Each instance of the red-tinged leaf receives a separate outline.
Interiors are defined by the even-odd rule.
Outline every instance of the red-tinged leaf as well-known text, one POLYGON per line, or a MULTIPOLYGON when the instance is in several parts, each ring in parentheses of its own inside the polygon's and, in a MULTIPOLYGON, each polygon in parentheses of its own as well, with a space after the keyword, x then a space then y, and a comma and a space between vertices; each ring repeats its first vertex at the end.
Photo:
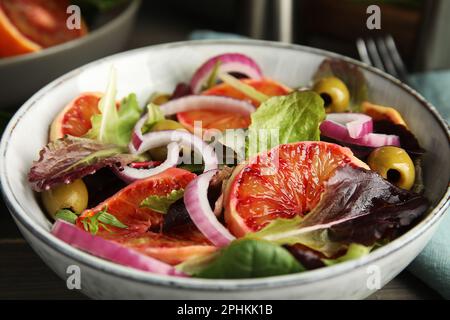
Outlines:
POLYGON ((49 189, 60 184, 67 183, 93 173, 104 167, 117 165, 118 166, 123 166, 135 160, 135 156, 129 154, 125 154, 123 149, 114 145, 108 144, 103 144, 94 140, 81 138, 67 137, 49 143, 46 147, 41 150, 39 160, 35 161, 32 166, 28 175, 28 179, 33 189, 38 192, 49 189))
POLYGON ((349 166, 337 170, 326 184, 325 191, 320 202, 306 217, 302 223, 302 228, 329 229, 330 240, 348 243, 354 242, 369 246, 388 235, 391 231, 410 226, 415 220, 424 214, 428 207, 428 201, 423 196, 394 186, 375 172, 349 166))
POLYGON ((325 266, 324 262, 321 260, 325 258, 325 256, 319 252, 311 249, 303 245, 299 244, 292 245, 286 246, 286 248, 305 268, 309 270, 320 268, 325 266))
POLYGON ((303 218, 287 219, 279 219, 275 220, 262 230, 246 236, 274 241, 278 243, 291 245, 299 243, 323 254, 328 257, 333 257, 347 248, 349 244, 354 243, 372 247, 378 240, 392 238, 407 229, 424 214, 429 205, 427 199, 421 195, 394 186, 375 172, 350 166, 346 166, 336 170, 335 174, 325 183, 325 189, 317 206, 303 218))

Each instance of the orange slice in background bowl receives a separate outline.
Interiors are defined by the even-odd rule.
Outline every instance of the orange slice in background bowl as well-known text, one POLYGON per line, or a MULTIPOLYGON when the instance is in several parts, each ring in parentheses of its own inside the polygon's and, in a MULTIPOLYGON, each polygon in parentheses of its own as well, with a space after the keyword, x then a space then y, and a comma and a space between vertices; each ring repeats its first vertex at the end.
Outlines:
POLYGON ((0 0, 0 37, 1 41, 0 50, 0 57, 7 57, 39 51, 39 50, 79 38, 87 33, 87 27, 80 16, 80 28, 70 29, 66 26, 69 18, 67 11, 70 1, 66 0, 0 0))
POLYGON ((292 218, 298 215, 303 216, 316 206, 324 189, 324 184, 333 174, 336 169, 348 164, 368 169, 366 164, 354 156, 350 149, 334 144, 323 142, 300 142, 281 145, 267 152, 262 153, 236 169, 228 182, 225 194, 225 222, 231 233, 237 237, 241 237, 247 233, 257 231, 264 227, 271 221, 277 218, 292 218))

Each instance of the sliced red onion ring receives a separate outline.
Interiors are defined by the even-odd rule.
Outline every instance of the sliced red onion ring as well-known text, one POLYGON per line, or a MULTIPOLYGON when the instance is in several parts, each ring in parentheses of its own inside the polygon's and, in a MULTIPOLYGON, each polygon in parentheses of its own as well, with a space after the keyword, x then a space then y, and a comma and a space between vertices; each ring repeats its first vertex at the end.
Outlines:
POLYGON ((255 111, 255 107, 247 101, 221 96, 195 95, 191 95, 172 100, 160 106, 161 111, 167 116, 182 112, 203 109, 226 111, 247 115, 255 111))
POLYGON ((348 130, 346 126, 339 123, 333 121, 329 121, 325 120, 325 121, 321 123, 320 128, 321 134, 339 141, 369 147, 379 147, 387 145, 400 146, 400 140, 398 136, 394 135, 390 135, 375 133, 369 133, 365 135, 360 138, 356 139, 350 137, 348 130))
POLYGON ((178 143, 174 142, 167 145, 167 159, 159 165, 153 168, 143 169, 133 168, 129 166, 125 166, 121 168, 114 167, 114 171, 117 176, 127 183, 131 183, 137 180, 146 178, 160 173, 172 167, 174 167, 178 164, 180 149, 178 143))
POLYGON ((350 137, 355 139, 360 138, 369 133, 372 133, 373 129, 373 122, 371 117, 367 115, 360 113, 328 113, 325 121, 332 121, 346 126, 348 133, 350 137))
MULTIPOLYGON (((369 147, 375 147, 373 148, 384 146, 396 146, 400 147, 400 139, 399 137, 395 135, 391 135, 376 133, 370 133, 360 138, 354 140, 357 140, 357 144, 369 147)), ((347 142, 352 143, 352 140, 347 142)))
POLYGON ((217 172, 217 170, 212 170, 202 174, 188 184, 185 190, 184 198, 184 202, 191 219, 204 236, 208 238, 215 246, 222 247, 227 245, 236 238, 217 220, 217 219, 209 203, 207 194, 210 181, 217 172))
POLYGON ((159 274, 175 276, 186 277, 187 275, 171 266, 163 262, 148 256, 142 254, 132 249, 127 248, 119 244, 91 234, 79 228, 74 225, 62 220, 57 220, 53 226, 51 233, 63 241, 75 247, 99 257, 127 266, 137 269, 151 272, 159 274))
POLYGON ((146 122, 147 118, 147 114, 145 114, 145 115, 141 117, 139 121, 135 124, 129 145, 129 149, 132 153, 136 153, 136 149, 139 147, 143 140, 143 136, 142 129, 146 122))
POLYGON ((173 130, 150 132, 143 135, 141 130, 143 123, 139 125, 139 121, 134 130, 131 141, 129 145, 130 152, 134 154, 140 154, 151 149, 164 146, 170 143, 175 142, 187 147, 192 147, 195 152, 202 155, 203 159, 205 172, 210 170, 217 169, 218 161, 214 148, 207 144, 200 138, 190 133, 183 131, 173 130))
POLYGON ((199 67, 193 76, 190 83, 191 89, 194 94, 200 93, 203 87, 208 81, 214 69, 218 66, 217 73, 219 75, 225 73, 238 73, 250 78, 259 79, 263 76, 260 68, 254 60, 244 54, 236 53, 228 53, 215 56, 206 61, 204 64, 199 67))

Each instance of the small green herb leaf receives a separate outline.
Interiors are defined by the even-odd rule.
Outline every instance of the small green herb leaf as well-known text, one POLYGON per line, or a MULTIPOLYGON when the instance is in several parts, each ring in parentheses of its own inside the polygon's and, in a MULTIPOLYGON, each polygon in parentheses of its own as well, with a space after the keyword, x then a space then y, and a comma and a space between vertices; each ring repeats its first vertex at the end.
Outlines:
POLYGON ((99 225, 103 227, 106 231, 113 232, 104 226, 109 225, 120 228, 127 228, 127 226, 121 222, 113 215, 107 212, 107 208, 105 205, 104 209, 98 212, 92 216, 84 219, 82 221, 83 226, 86 231, 91 232, 91 234, 96 235, 99 229, 99 225))
POLYGON ((147 207, 154 211, 159 213, 166 214, 171 204, 182 198, 184 194, 184 189, 180 189, 176 190, 172 190, 169 194, 163 196, 153 195, 148 197, 141 202, 141 207, 147 207))
POLYGON ((121 222, 114 216, 104 211, 99 215, 98 220, 99 221, 105 224, 120 228, 127 228, 127 226, 121 222))
POLYGON ((60 209, 62 210, 58 210, 55 216, 55 219, 60 219, 68 222, 74 224, 76 221, 78 217, 77 214, 72 211, 68 209, 60 209))

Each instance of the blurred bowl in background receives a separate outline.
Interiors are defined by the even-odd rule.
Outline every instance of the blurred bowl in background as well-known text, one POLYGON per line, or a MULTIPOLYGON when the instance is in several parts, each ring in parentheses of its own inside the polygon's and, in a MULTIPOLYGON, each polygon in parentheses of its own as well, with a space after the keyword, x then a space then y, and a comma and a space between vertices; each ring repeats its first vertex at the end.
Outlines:
POLYGON ((122 50, 132 30, 141 0, 132 0, 119 11, 114 11, 112 17, 107 14, 101 14, 97 21, 92 27, 90 33, 84 37, 33 53, 14 57, 0 59, 0 105, 0 109, 16 109, 35 92, 40 88, 62 74, 86 63, 122 50))

